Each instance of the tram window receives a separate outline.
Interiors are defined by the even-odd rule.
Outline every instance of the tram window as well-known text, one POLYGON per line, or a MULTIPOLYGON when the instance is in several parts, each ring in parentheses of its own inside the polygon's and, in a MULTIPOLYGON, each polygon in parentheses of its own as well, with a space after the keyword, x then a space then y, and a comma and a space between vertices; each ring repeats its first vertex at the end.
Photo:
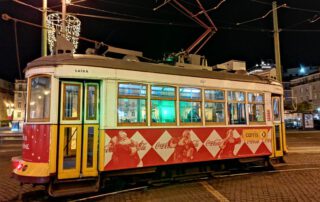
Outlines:
POLYGON ((86 119, 89 120, 96 120, 97 114, 97 85, 88 85, 87 88, 87 106, 86 119))
POLYGON ((119 96, 146 96, 146 85, 140 84, 124 83, 120 83, 119 86, 119 96))
POLYGON ((276 98, 273 98, 273 117, 274 121, 280 121, 281 117, 280 112, 280 99, 278 97, 274 97, 276 98))
POLYGON ((80 102, 81 92, 81 88, 80 84, 65 84, 64 86, 64 90, 63 113, 63 120, 79 120, 80 118, 80 102))
POLYGON ((229 91, 228 94, 228 110, 229 120, 229 124, 246 124, 246 119, 245 100, 245 96, 244 92, 233 91, 229 91))
POLYGON ((29 105, 28 115, 29 121, 47 121, 49 120, 50 112, 50 99, 51 80, 49 76, 41 76, 37 77, 34 77, 30 79, 30 89, 28 107, 29 105))
POLYGON ((165 86, 151 86, 151 119, 152 123, 159 124, 165 124, 176 123, 176 106, 175 102, 176 96, 176 91, 175 87, 165 86))
POLYGON ((248 105, 249 121, 252 122, 263 122, 265 121, 264 108, 264 97, 262 93, 248 93, 248 105))
POLYGON ((224 97, 224 91, 218 90, 205 90, 205 119, 206 123, 224 123, 225 121, 225 117, 224 112, 225 108, 224 97))
POLYGON ((140 84, 125 83, 121 83, 119 84, 118 93, 118 123, 123 125, 132 124, 140 124, 144 125, 148 122, 146 122, 147 118, 146 105, 146 94, 147 90, 146 85, 140 84))
POLYGON ((196 88, 180 88, 179 93, 180 91, 180 105, 179 103, 180 109, 180 119, 181 123, 200 123, 201 121, 201 90, 196 88))

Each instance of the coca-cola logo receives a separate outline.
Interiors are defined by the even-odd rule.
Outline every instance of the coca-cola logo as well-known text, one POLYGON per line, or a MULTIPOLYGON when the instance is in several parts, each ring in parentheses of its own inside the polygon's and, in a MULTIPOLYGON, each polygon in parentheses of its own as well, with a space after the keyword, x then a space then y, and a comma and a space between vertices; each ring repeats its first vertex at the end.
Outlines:
POLYGON ((142 141, 140 142, 139 142, 137 146, 138 146, 139 150, 146 150, 147 149, 146 146, 147 148, 147 143, 143 141, 142 141))
POLYGON ((171 145, 170 147, 169 142, 157 142, 155 146, 155 149, 167 149, 171 148, 171 145))
POLYGON ((205 144, 206 147, 220 146, 223 142, 224 141, 220 139, 217 139, 213 140, 207 140, 205 144))

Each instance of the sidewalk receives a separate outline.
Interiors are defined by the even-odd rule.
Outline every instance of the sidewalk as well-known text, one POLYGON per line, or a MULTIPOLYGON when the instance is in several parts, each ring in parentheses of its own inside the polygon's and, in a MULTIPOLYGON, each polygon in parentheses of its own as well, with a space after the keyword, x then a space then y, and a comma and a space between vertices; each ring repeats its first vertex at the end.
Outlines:
POLYGON ((10 127, 0 127, 0 136, 1 134, 6 135, 11 135, 9 134, 14 135, 21 135, 24 133, 21 131, 12 131, 10 127))
POLYGON ((319 133, 320 135, 320 130, 314 130, 316 129, 310 130, 295 130, 291 129, 291 130, 286 129, 286 134, 294 133, 295 134, 302 133, 300 134, 311 133, 319 133))

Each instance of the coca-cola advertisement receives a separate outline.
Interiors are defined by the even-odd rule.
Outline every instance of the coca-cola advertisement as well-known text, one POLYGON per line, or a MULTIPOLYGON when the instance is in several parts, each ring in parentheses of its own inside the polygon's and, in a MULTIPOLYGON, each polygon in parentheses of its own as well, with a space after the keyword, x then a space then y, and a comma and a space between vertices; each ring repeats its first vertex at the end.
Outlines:
MULTIPOLYGON (((133 140, 129 138, 128 137, 127 133, 124 131, 119 131, 117 136, 112 137, 110 142, 109 143, 106 147, 106 152, 109 153, 113 153, 112 156, 109 166, 113 167, 114 168, 125 168, 138 167, 139 163, 142 163, 140 158, 137 152, 139 149, 139 144, 133 140)), ((144 146, 142 145, 140 144, 140 146, 144 146)))
POLYGON ((218 160, 219 159, 228 158, 232 158, 236 157, 235 152, 234 154, 235 146, 241 142, 241 140, 240 136, 236 137, 231 129, 227 131, 226 137, 219 142, 219 147, 220 149, 217 155, 218 160))
POLYGON ((176 162, 189 162, 193 160, 196 152, 196 149, 194 144, 191 138, 190 130, 185 130, 184 132, 183 130, 182 136, 178 137, 174 137, 170 140, 169 144, 171 148, 174 148, 173 157, 173 161, 176 162))
POLYGON ((174 164, 193 162, 210 161, 222 159, 227 159, 270 155, 272 151, 271 131, 271 127, 241 127, 237 128, 217 127, 213 128, 167 128, 141 129, 105 130, 105 156, 104 158, 105 170, 113 170, 133 168, 174 164))

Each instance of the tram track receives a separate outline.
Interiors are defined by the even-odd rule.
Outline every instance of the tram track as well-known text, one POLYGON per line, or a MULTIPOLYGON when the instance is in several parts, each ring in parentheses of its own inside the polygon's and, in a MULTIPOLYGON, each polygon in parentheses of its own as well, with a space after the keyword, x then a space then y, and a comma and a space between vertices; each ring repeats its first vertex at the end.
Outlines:
MULTIPOLYGON (((108 192, 102 191, 98 193, 86 194, 79 196, 62 197, 58 198, 53 198, 46 196, 42 199, 36 199, 36 201, 70 201, 74 202, 81 201, 89 201, 103 199, 101 198, 117 195, 124 194, 130 192, 146 191, 148 190, 157 189, 161 187, 170 186, 181 183, 193 182, 197 182, 201 185, 209 180, 228 178, 238 177, 243 176, 256 175, 277 173, 294 172, 300 172, 307 171, 320 170, 320 163, 304 163, 300 164, 296 163, 285 163, 283 164, 277 164, 272 168, 268 168, 260 166, 252 167, 245 169, 238 169, 222 172, 202 174, 185 176, 177 178, 164 179, 160 182, 155 182, 136 185, 131 185, 131 187, 112 191, 108 192)), ((33 197, 29 199, 24 197, 23 201, 35 201, 33 197)))

